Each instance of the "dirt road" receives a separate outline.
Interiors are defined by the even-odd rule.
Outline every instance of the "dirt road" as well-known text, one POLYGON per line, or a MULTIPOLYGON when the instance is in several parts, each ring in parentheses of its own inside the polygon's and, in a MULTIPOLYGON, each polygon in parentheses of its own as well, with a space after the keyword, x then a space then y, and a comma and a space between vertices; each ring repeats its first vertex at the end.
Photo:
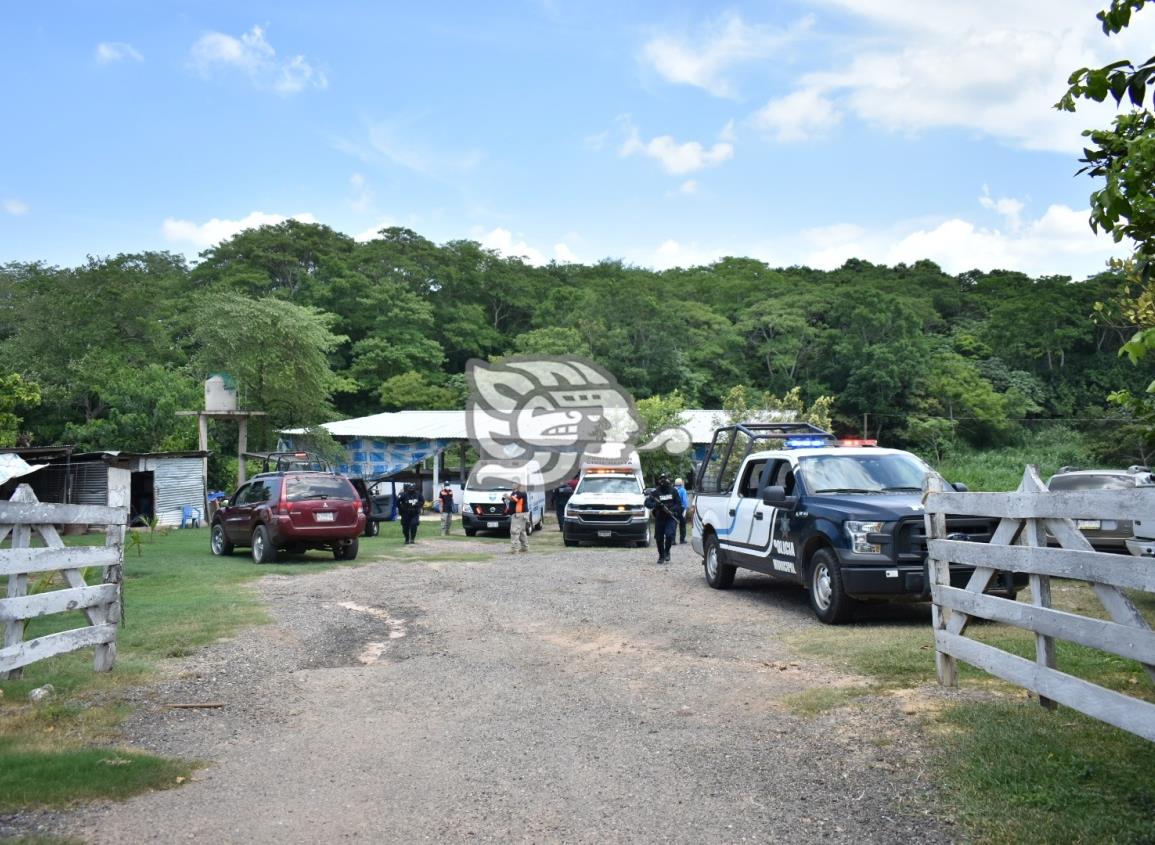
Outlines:
POLYGON ((707 589, 689 546, 675 547, 672 566, 656 567, 653 550, 560 549, 554 537, 537 536, 530 555, 507 556, 502 542, 424 540, 404 550, 409 558, 303 577, 267 577, 259 587, 276 621, 181 662, 180 674, 150 691, 126 729, 133 743, 155 751, 202 759, 208 765, 183 787, 92 810, 77 818, 73 833, 91 843, 368 841, 373 842, 841 842, 950 841, 951 831, 924 813, 930 804, 918 728, 895 701, 886 698, 816 717, 793 716, 782 697, 809 687, 846 682, 816 665, 795 659, 779 642, 780 635, 815 625, 801 592, 751 578, 725 594, 707 589), (165 703, 223 701, 220 710, 170 710, 165 703), (444 558, 470 551, 498 552, 492 559, 466 562, 444 558))

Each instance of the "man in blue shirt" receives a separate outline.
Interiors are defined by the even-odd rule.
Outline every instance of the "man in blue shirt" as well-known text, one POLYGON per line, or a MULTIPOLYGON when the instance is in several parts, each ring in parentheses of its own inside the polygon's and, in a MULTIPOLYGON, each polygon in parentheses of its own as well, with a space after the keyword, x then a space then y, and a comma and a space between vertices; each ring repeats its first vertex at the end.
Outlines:
POLYGON ((688 494, 685 488, 683 479, 679 477, 675 480, 674 484, 675 490, 679 497, 681 502, 681 510, 678 514, 679 540, 680 544, 686 544, 686 516, 688 512, 689 501, 688 494))

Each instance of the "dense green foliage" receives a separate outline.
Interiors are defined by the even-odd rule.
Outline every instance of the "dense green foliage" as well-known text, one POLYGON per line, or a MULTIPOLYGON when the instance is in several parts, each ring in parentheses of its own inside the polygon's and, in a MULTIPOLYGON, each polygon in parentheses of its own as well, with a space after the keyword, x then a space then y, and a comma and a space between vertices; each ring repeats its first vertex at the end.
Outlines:
MULTIPOLYGON (((156 449, 195 446, 194 423, 174 411, 200 407, 200 383, 210 371, 227 370, 237 378, 244 408, 269 412, 267 426, 249 437, 252 448, 270 446, 274 430, 393 409, 463 407, 465 361, 528 352, 583 354, 608 368, 640 400, 673 397, 681 407, 722 407, 734 388, 781 397, 796 387, 807 404, 830 395, 835 427, 944 455, 960 443, 981 446, 1012 442, 1034 421, 1103 418, 1109 392, 1143 387, 1152 376, 1117 355, 1135 326, 1095 318, 1095 303, 1112 300, 1126 282, 1120 269, 1087 279, 1033 278, 1014 272, 947 274, 930 261, 887 267, 854 260, 831 272, 800 267, 774 268, 753 259, 727 258, 707 266, 658 272, 611 262, 533 267, 463 240, 438 245, 405 228, 388 229, 361 244, 325 226, 290 221, 244 232, 205 252, 194 268, 175 255, 150 253, 92 260, 77 269, 13 263, 0 267, 0 374, 17 374, 40 391, 40 403, 19 409, 33 445, 70 441, 83 448, 156 449)), ((1120 444, 1120 460, 1146 458, 1128 441, 1120 444)), ((214 437, 229 437, 227 426, 215 426, 214 437)))
MULTIPOLYGON (((1155 356, 1155 315, 1150 307, 1155 293, 1155 176, 1155 113, 1148 104, 1154 102, 1155 55, 1139 63, 1123 58, 1098 68, 1079 68, 1069 76, 1069 87, 1055 107, 1073 113, 1080 101, 1104 102, 1110 97, 1122 110, 1107 129, 1087 129, 1083 134, 1088 140, 1079 170, 1102 183, 1091 193, 1091 229, 1110 233, 1116 242, 1128 241, 1133 251, 1132 257, 1119 265, 1126 281, 1112 301, 1095 305, 1102 318, 1121 317, 1135 333, 1120 351, 1136 363, 1155 356)), ((1126 387, 1113 391, 1110 399, 1138 422, 1134 429, 1141 439, 1144 453, 1155 449, 1155 381, 1140 395, 1126 387)), ((1105 36, 1117 34, 1130 25, 1132 16, 1146 6, 1146 0, 1112 0, 1109 7, 1097 13, 1105 36)))

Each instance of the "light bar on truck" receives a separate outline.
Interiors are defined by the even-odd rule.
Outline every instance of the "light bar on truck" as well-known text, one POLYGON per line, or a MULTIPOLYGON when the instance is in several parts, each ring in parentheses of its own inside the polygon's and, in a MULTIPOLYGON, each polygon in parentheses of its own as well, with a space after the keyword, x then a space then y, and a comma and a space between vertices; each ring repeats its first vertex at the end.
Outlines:
POLYGON ((850 438, 845 438, 838 441, 840 446, 847 447, 876 447, 878 444, 876 439, 850 438))
POLYGON ((783 448, 788 449, 817 448, 826 447, 831 445, 831 441, 823 437, 795 437, 784 440, 783 448))

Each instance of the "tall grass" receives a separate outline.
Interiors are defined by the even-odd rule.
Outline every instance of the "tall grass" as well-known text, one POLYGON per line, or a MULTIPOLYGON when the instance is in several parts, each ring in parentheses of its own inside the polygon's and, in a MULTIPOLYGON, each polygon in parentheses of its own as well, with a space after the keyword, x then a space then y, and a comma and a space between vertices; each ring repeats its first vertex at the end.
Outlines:
POLYGON ((1035 432, 1028 433, 1020 444, 996 449, 982 450, 961 447, 939 461, 929 461, 948 481, 965 483, 969 489, 976 491, 1005 491, 1017 489, 1027 464, 1036 465, 1044 480, 1064 466, 1094 466, 1093 444, 1087 436, 1063 427, 1049 426, 1035 432))

